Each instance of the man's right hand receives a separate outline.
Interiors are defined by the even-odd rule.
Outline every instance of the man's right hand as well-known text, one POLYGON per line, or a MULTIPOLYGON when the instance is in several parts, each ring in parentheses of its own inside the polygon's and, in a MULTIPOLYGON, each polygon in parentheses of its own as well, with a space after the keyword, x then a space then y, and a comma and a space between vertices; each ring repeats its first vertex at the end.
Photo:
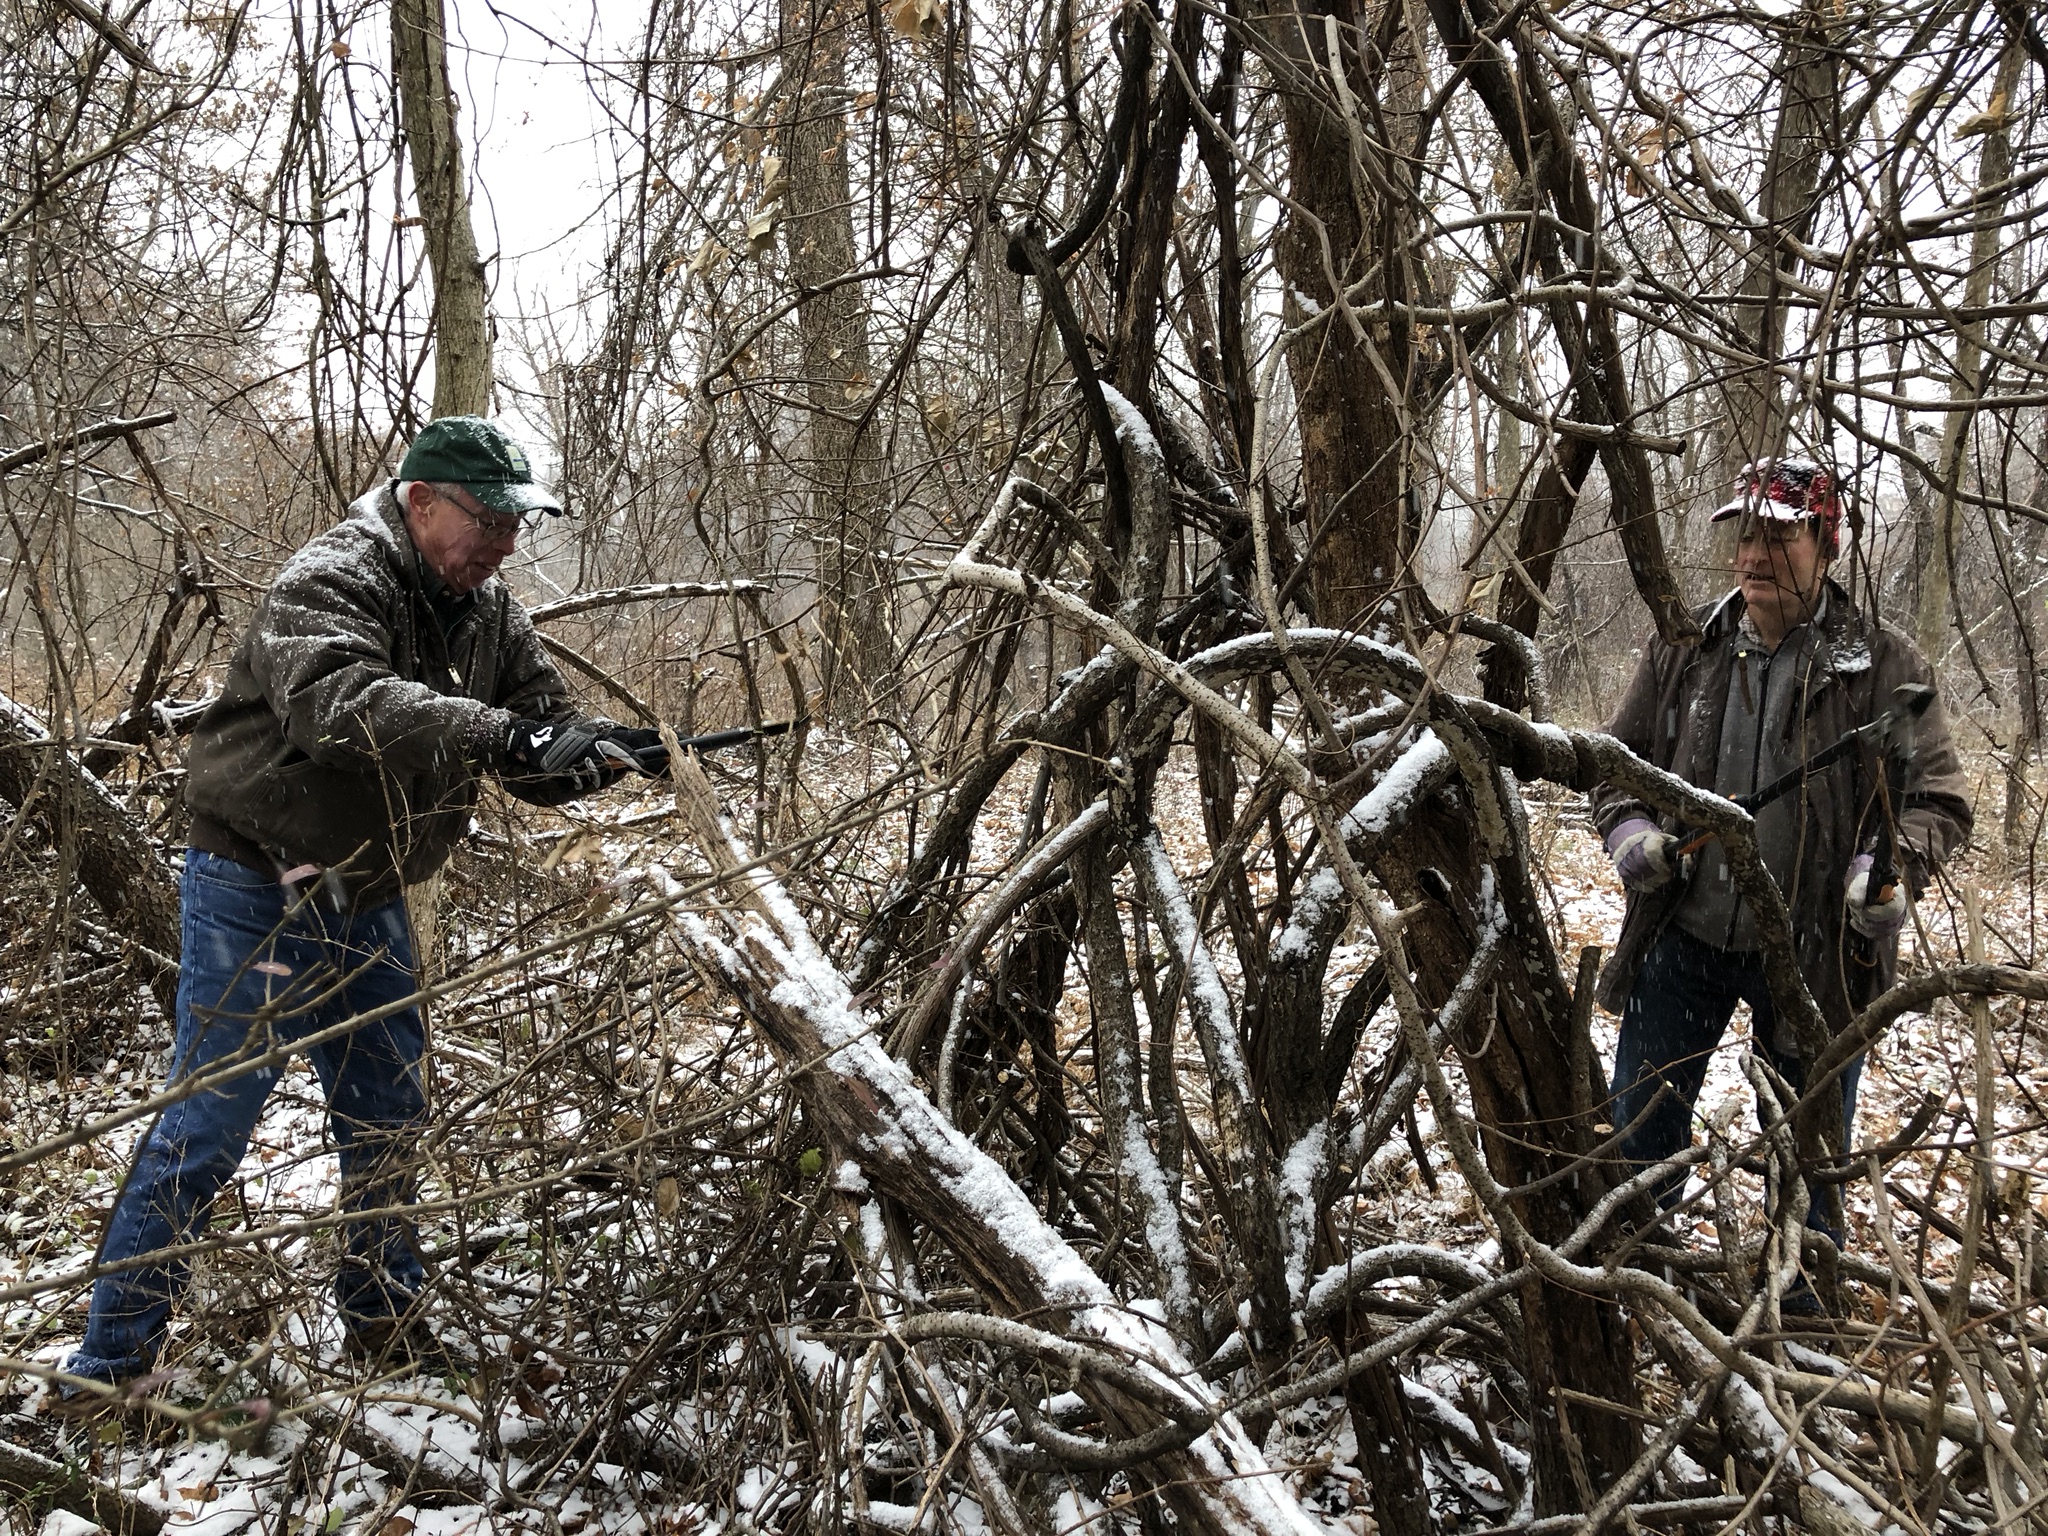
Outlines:
POLYGON ((588 792, 603 789, 640 763, 629 748, 614 739, 624 728, 602 720, 539 721, 515 718, 510 728, 506 749, 507 764, 515 774, 554 779, 588 792))
POLYGON ((1679 840, 1644 818, 1633 818, 1619 824, 1607 838, 1607 847, 1621 881, 1628 890, 1643 893, 1655 891, 1669 884, 1680 872, 1679 840))
POLYGON ((650 777, 658 777, 667 774, 670 754, 662 742, 660 731, 649 728, 614 725, 604 738, 608 747, 620 749, 628 760, 625 764, 650 777))

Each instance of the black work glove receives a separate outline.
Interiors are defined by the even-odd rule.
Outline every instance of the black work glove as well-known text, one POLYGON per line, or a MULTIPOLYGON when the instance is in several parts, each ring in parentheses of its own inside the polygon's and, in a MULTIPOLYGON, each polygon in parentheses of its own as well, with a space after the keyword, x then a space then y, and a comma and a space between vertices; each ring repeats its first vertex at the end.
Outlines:
POLYGON ((654 729, 612 725, 604 739, 606 747, 630 756, 630 766, 649 776, 662 776, 668 772, 669 754, 661 739, 660 732, 654 729))
POLYGON ((515 718, 510 728, 506 749, 507 764, 516 776, 548 779, 586 792, 606 788, 638 763, 629 751, 611 740, 613 734, 627 729, 602 720, 540 721, 515 718))

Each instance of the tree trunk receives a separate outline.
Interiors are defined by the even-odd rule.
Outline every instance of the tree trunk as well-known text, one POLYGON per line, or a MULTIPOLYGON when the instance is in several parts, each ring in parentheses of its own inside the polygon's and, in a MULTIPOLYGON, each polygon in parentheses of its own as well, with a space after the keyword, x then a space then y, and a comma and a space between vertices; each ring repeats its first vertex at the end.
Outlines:
MULTIPOLYGON (((1539 1182, 1592 1150, 1600 1138, 1592 1131, 1596 1095, 1583 1015, 1576 1015, 1526 867, 1498 891, 1510 926, 1492 1014, 1477 1008, 1459 1048, 1486 1159, 1496 1179, 1510 1190, 1539 1182)), ((1631 1409, 1636 1400, 1633 1348, 1618 1306, 1544 1281, 1523 1290, 1525 1362, 1534 1413, 1531 1448, 1539 1515, 1583 1511, 1633 1459, 1640 1446, 1636 1426, 1624 1413, 1574 1405, 1568 1391, 1631 1409)), ((1422 905, 1408 933, 1420 993, 1432 1007, 1442 1007, 1473 953, 1480 862, 1470 810, 1439 795, 1425 805, 1376 871, 1401 906, 1422 905), (1450 888, 1449 900, 1431 899, 1425 870, 1435 870, 1450 888)), ((1597 1164, 1514 1203, 1532 1235, 1546 1244, 1563 1240, 1607 1190, 1606 1178, 1597 1164)))
MULTIPOLYGON (((1302 494, 1315 534, 1313 575, 1320 623, 1355 626, 1409 583, 1402 403, 1389 391, 1410 345, 1399 318, 1361 303, 1356 330, 1345 313, 1332 314, 1290 353, 1302 442, 1302 494)), ((1502 1183, 1515 1188, 1554 1171, 1594 1144, 1587 1050, 1575 1047, 1571 1001, 1525 870, 1517 888, 1501 893, 1515 933, 1497 988, 1495 1018, 1480 1016, 1461 1048, 1487 1155, 1502 1183)), ((1525 1357, 1536 1410, 1533 1449, 1539 1514, 1583 1509, 1636 1455, 1634 1352, 1616 1306, 1542 1282, 1525 1293, 1525 1357), (1572 1407, 1564 1388, 1619 1405, 1621 1413, 1572 1407)), ((1386 282, 1405 300, 1417 292, 1397 265, 1409 243, 1407 210, 1371 207, 1366 188, 1402 171, 1364 177, 1358 159, 1374 150, 1299 90, 1284 95, 1292 199, 1327 231, 1326 247, 1304 220, 1289 220, 1277 261, 1291 292, 1332 308, 1347 271, 1328 272, 1325 253, 1385 260, 1386 282)), ((1418 906, 1409 932, 1419 991, 1431 1006, 1442 1006, 1473 954, 1481 853, 1470 813, 1439 793, 1376 855, 1374 873, 1401 907, 1418 906), (1448 901, 1426 895, 1448 882, 1448 901)), ((1617 441, 1602 447, 1615 497, 1615 518, 1640 589, 1667 634, 1690 628, 1664 560, 1641 445, 1617 441)), ((1595 308, 1554 315, 1568 357, 1582 381, 1579 411, 1589 420, 1623 425, 1634 418, 1610 315, 1595 308)), ((1590 192, 1547 95, 1526 84, 1523 95, 1544 153, 1540 183, 1571 225, 1593 228, 1590 192)), ((1560 1182, 1520 1203, 1531 1232, 1546 1243, 1560 1240, 1600 1196, 1594 1175, 1560 1182)), ((1543 552, 1554 551, 1590 459, 1575 447, 1531 501, 1545 527, 1529 529, 1543 552)), ((1322 19, 1304 7, 1275 13, 1269 25, 1299 68, 1331 83, 1322 19)), ((1378 117, 1394 134, 1390 163, 1404 165, 1398 83, 1378 117)), ((1471 48, 1470 18, 1445 13, 1438 21, 1471 48)), ((1507 132, 1515 110, 1505 99, 1489 103, 1507 132)), ((1368 80, 1336 86, 1363 95, 1368 80)))
MULTIPOLYGON (((456 120, 458 101, 449 82, 445 16, 442 0, 391 0, 393 68, 432 277, 435 380, 431 417, 491 414, 495 380, 487 286, 474 235, 456 120)), ((420 974, 430 980, 441 974, 443 875, 439 870, 406 893, 420 974)))
MULTIPOLYGON (((1959 505, 1975 410, 1951 410, 1944 418, 1932 542, 1922 573, 1915 639, 1930 662, 1940 663, 1954 608, 1952 580, 1960 521, 1959 505)), ((1981 309, 1990 299, 2003 235, 2003 217, 2012 165, 2011 138, 2002 106, 2012 101, 2026 55, 2019 41, 2008 41, 2001 55, 1993 89, 1993 122, 1985 133, 1976 185, 1982 200, 1977 206, 1963 301, 1965 310, 1981 309)), ((1982 374, 1984 321, 1959 321, 1955 339, 1955 368, 1959 398, 1981 399, 1986 381, 1982 374)))
POLYGON ((490 413, 494 384, 491 325, 485 276, 473 233, 456 121, 457 101, 448 77, 445 17, 441 0, 391 0, 393 70, 433 285, 433 330, 435 338, 435 381, 432 416, 490 413))
MULTIPOLYGON (((1389 389, 1388 361, 1407 357, 1410 327, 1387 311, 1342 301, 1337 294, 1357 276, 1354 266, 1386 247, 1391 253, 1406 247, 1407 208, 1384 208, 1361 197, 1359 155, 1370 152, 1363 130, 1300 89, 1282 95, 1291 189, 1321 225, 1291 217, 1282 230, 1276 258, 1298 324, 1306 297, 1337 311, 1293 343, 1287 358, 1298 408, 1303 506, 1313 553, 1311 584, 1319 624, 1358 627, 1393 589, 1404 566, 1401 531, 1407 484, 1401 412, 1389 389)), ((1341 77, 1345 92, 1374 97, 1381 79, 1360 78, 1352 93, 1352 65, 1333 75, 1328 42, 1352 29, 1347 7, 1342 28, 1327 28, 1322 7, 1303 4, 1276 6, 1270 15, 1275 44, 1328 92, 1341 77)), ((1407 73, 1414 73, 1409 30, 1401 26, 1407 73)), ((1409 178, 1384 155, 1381 170, 1409 178)), ((1384 116, 1390 125, 1404 120, 1391 105, 1384 116)), ((1376 77, 1392 73, 1384 60, 1376 60, 1376 77)), ((1400 278, 1391 273, 1381 281, 1399 290, 1400 278)))
POLYGON ((779 139, 787 185, 784 235, 790 282, 804 297, 797 312, 804 395, 809 407, 807 442, 795 464, 809 502, 807 533, 815 548, 821 640, 821 691, 827 712, 855 717, 886 704, 893 692, 893 571, 886 559, 888 473, 873 413, 874 379, 866 295, 859 283, 828 285, 857 269, 849 161, 850 134, 847 52, 858 11, 830 0, 783 0, 781 27, 786 58, 787 108, 779 139))
MULTIPOLYGON (((1752 239, 1745 263, 1735 318, 1746 350, 1757 360, 1752 367, 1731 374, 1723 391, 1725 414, 1719 435, 1717 494, 1729 489, 1746 463, 1783 453, 1789 422, 1788 402, 1776 368, 1782 360, 1786 314, 1782 283, 1797 270, 1798 260, 1787 252, 1788 241, 1803 241, 1811 228, 1821 164, 1830 142, 1839 102, 1837 51, 1821 4, 1811 0, 1798 17, 1799 34, 1787 42, 1779 64, 1782 81, 1778 115, 1766 163, 1759 207, 1764 226, 1752 239)), ((1723 524, 1714 533, 1714 559, 1720 568, 1733 566, 1735 525, 1723 524)))
MULTIPOLYGON (((1290 324, 1306 319, 1304 297, 1339 310, 1290 346, 1286 364, 1298 403, 1302 500, 1312 553, 1310 588, 1319 624, 1363 628, 1404 569, 1402 530, 1406 482, 1401 413, 1391 395, 1385 360, 1407 356, 1409 327, 1374 310, 1370 331, 1338 296, 1356 275, 1352 264, 1405 248, 1408 209, 1365 197, 1359 157, 1369 142, 1355 119, 1340 117, 1303 89, 1281 94, 1292 192, 1320 220, 1321 229, 1294 217, 1282 228, 1276 261, 1289 295, 1290 324)), ((1372 1487, 1374 1521, 1391 1536, 1415 1536, 1432 1528, 1414 1430, 1399 1381, 1391 1368, 1375 1368, 1352 1382, 1345 1392, 1362 1464, 1372 1487)), ((1350 8, 1286 0, 1267 11, 1267 27, 1278 50, 1340 100, 1374 97, 1390 67, 1384 58, 1361 59, 1341 41, 1358 36, 1350 8)), ((1419 99, 1412 32, 1399 27, 1407 116, 1388 104, 1387 122, 1410 124, 1419 99)), ((1412 175, 1386 155, 1382 173, 1412 175)))

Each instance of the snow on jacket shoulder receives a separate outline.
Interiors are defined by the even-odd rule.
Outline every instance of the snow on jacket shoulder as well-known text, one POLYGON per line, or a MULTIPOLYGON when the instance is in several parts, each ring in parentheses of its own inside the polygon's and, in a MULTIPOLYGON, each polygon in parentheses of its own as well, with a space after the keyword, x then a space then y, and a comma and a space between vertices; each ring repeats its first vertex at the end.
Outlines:
MULTIPOLYGON (((1802 973, 1828 1022, 1837 1029, 1896 975, 1895 945, 1871 954, 1844 924, 1843 884, 1850 860, 1876 843, 1881 757, 1871 745, 1814 775, 1794 791, 1799 839, 1793 887, 1785 891, 1802 973)), ((1703 637, 1698 647, 1673 647, 1651 637, 1607 730, 1639 756, 1703 788, 1715 789, 1722 722, 1743 601, 1735 590, 1699 611, 1703 637)), ((1801 732, 1794 758, 1811 756, 1882 712, 1900 684, 1934 681, 1931 667, 1903 631, 1863 617, 1848 592, 1832 581, 1792 725, 1801 732)), ((1905 872, 1916 895, 1968 836, 1973 822, 1968 787, 1939 697, 1920 723, 1910 761, 1901 827, 1905 872)), ((1609 1011, 1621 1012, 1643 959, 1685 894, 1681 882, 1655 893, 1630 896, 1621 934, 1600 982, 1598 1000, 1609 1011)), ((1630 817, 1647 817, 1677 832, 1678 825, 1619 789, 1604 784, 1591 793, 1594 820, 1603 837, 1630 817)))
MULTIPOLYGON (((187 807, 290 864, 314 863, 337 872, 345 891, 360 905, 387 900, 440 867, 466 829, 480 772, 497 771, 512 717, 569 718, 568 692, 520 604, 495 577, 477 591, 445 631, 429 597, 429 576, 408 534, 391 484, 354 502, 345 521, 317 536, 283 564, 233 655, 225 687, 194 732, 189 759, 187 807)), ((544 801, 550 796, 510 783, 513 792, 544 801)))

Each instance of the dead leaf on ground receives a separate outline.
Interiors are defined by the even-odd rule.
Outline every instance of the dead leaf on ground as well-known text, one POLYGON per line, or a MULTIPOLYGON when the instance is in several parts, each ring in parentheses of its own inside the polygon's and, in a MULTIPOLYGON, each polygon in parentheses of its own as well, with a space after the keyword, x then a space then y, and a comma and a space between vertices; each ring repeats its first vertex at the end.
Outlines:
POLYGON ((564 865, 587 862, 596 863, 602 861, 603 843, 601 836, 590 828, 573 829, 561 837, 542 861, 541 872, 546 873, 564 865))

